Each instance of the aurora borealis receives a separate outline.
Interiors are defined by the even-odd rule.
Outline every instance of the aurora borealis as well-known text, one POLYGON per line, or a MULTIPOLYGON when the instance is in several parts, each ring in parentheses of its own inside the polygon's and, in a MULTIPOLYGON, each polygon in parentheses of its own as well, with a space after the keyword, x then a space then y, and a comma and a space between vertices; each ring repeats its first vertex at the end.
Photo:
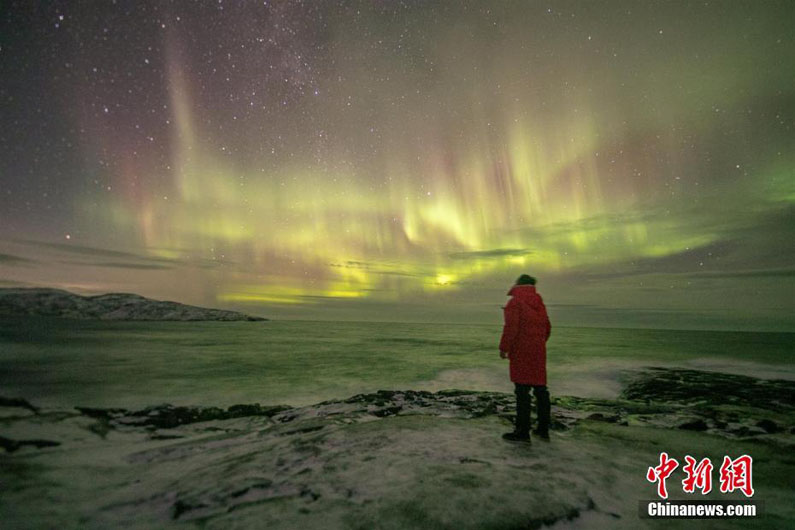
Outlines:
POLYGON ((0 58, 3 131, 0 135, 0 276, 4 285, 45 285, 85 292, 122 291, 285 318, 474 321, 499 321, 508 286, 520 273, 533 273, 556 321, 567 324, 671 326, 793 330, 795 158, 795 50, 792 2, 174 2, 16 2, 3 7, 0 58))

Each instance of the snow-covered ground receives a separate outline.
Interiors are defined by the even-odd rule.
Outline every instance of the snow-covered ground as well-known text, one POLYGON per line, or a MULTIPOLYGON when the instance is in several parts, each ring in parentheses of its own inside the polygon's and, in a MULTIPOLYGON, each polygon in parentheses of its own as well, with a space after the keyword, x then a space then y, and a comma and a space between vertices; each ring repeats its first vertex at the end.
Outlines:
MULTIPOLYGON (((512 428, 513 396, 508 393, 461 391, 386 391, 299 407, 260 406, 211 408, 157 406, 137 411, 118 409, 40 409, 20 401, 3 401, 2 493, 0 503, 4 528, 160 528, 186 525, 207 528, 639 528, 660 526, 638 516, 638 501, 655 499, 655 486, 645 480, 646 469, 657 464, 661 450, 681 460, 686 453, 720 462, 723 455, 753 455, 755 498, 765 502, 765 515, 753 522, 756 527, 785 528, 795 523, 792 493, 793 402, 794 384, 784 381, 764 381, 713 372, 659 369, 627 373, 625 390, 617 399, 557 398, 553 406, 554 426, 550 443, 535 438, 531 445, 505 443, 499 436, 512 428), (59 445, 42 445, 45 439, 59 445)), ((748 520, 697 521, 699 528, 746 528, 748 520)), ((668 480, 671 498, 692 498, 682 492, 680 470, 668 480)), ((742 499, 742 495, 714 492, 706 497, 717 500, 742 499)), ((666 528, 691 528, 695 522, 668 520, 666 528)))

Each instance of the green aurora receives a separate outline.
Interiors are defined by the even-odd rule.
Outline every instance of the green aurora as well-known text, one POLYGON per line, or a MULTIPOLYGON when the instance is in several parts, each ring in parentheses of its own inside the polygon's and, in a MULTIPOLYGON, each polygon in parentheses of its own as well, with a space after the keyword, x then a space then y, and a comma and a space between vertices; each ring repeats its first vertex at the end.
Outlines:
POLYGON ((4 98, 0 200, 0 279, 7 285, 48 285, 82 292, 129 291, 157 298, 238 309, 275 318, 499 322, 506 289, 521 272, 533 274, 557 324, 794 330, 795 81, 792 3, 490 2, 233 3, 171 4, 140 2, 131 7, 63 5, 11 8, 3 16, 1 60, 4 98))

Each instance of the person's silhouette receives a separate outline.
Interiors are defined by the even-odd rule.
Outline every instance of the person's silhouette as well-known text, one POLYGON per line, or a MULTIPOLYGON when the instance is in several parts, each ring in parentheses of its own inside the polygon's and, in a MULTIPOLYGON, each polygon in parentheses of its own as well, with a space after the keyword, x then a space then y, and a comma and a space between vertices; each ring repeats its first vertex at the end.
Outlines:
POLYGON ((531 405, 530 391, 532 387, 537 403, 537 426, 533 433, 545 440, 549 440, 550 408, 550 399, 547 387, 546 370, 546 343, 550 335, 551 327, 545 306, 541 297, 535 290, 536 279, 523 273, 508 293, 512 297, 504 308, 504 325, 499 347, 501 359, 508 358, 510 378, 515 385, 516 403, 515 431, 503 435, 504 439, 511 441, 530 441, 530 411, 531 405))

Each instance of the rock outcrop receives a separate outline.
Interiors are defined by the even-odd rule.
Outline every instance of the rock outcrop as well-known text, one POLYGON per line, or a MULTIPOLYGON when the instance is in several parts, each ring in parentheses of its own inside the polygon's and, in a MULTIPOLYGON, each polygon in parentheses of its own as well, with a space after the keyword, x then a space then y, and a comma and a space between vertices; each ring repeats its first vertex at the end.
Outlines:
MULTIPOLYGON (((795 390, 794 382, 756 380, 719 373, 656 368, 630 374, 624 393, 617 401, 558 396, 553 402, 552 441, 512 445, 501 440, 499 435, 512 427, 514 395, 500 392, 387 390, 302 407, 250 404, 225 408, 159 405, 137 410, 80 407, 70 410, 45 410, 22 399, 1 399, 3 433, 0 456, 6 490, 0 500, 0 511, 11 527, 20 527, 164 528, 189 524, 207 528, 455 528, 468 529, 491 528, 639 528, 638 500, 654 498, 655 487, 645 479, 646 467, 656 464, 661 450, 681 459, 685 453, 713 457, 751 453, 754 457, 754 478, 760 499, 784 499, 791 495, 788 485, 774 477, 789 476, 795 469, 791 458, 795 405, 761 395, 753 399, 740 388, 749 385, 785 396, 795 390), (703 389, 720 388, 724 394, 710 399, 703 389)), ((788 527, 793 523, 786 502, 768 502, 765 515, 788 527)), ((675 490, 679 475, 668 481, 672 498, 693 498, 675 490)), ((727 500, 716 488, 709 499, 727 500)))
POLYGON ((0 288, 0 316, 46 316, 81 319, 156 321, 263 321, 267 319, 233 311, 205 308, 166 301, 153 300, 136 294, 120 293, 111 293, 93 296, 83 296, 57 289, 45 288, 0 288))

